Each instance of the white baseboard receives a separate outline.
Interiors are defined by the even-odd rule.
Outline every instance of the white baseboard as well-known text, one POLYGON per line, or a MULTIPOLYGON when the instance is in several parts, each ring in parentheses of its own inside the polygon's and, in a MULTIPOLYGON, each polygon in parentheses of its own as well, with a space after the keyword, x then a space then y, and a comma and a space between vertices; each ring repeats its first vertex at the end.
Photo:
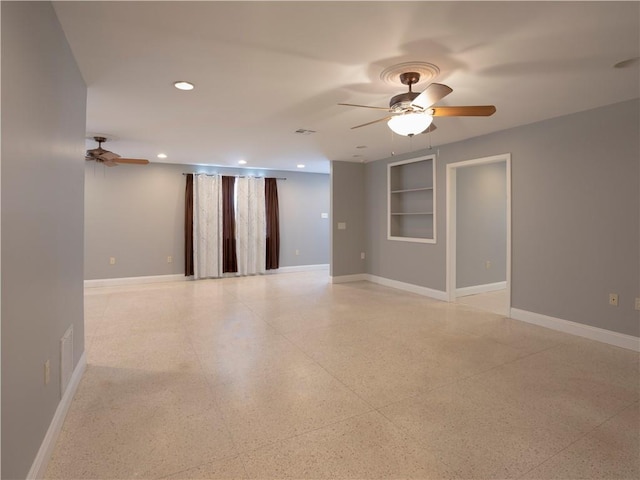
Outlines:
MULTIPOLYGON (((186 281, 193 280, 193 276, 186 276, 182 274, 172 274, 168 275, 146 276, 103 279, 84 280, 84 288, 98 287, 121 286, 173 282, 186 281)), ((282 267, 278 269, 265 271, 266 274, 271 274, 288 273, 321 270, 329 270, 329 264, 318 264, 316 265, 306 265, 282 267)), ((236 275, 230 274, 229 277, 236 277, 236 275)))
POLYGON ((448 301, 448 297, 446 292, 433 289, 412 284, 402 282, 368 274, 367 279, 373 283, 375 283, 393 288, 394 288, 429 297, 437 300, 448 301))
POLYGON ((541 314, 513 308, 511 308, 510 314, 511 318, 544 327, 594 340, 638 352, 640 352, 640 338, 633 336, 578 323, 541 314))
POLYGON ((170 275, 144 276, 104 279, 84 280, 84 287, 88 288, 95 287, 118 286, 158 283, 169 282, 184 281, 192 279, 194 277, 189 277, 182 274, 172 274, 170 275))
POLYGON ((468 287, 458 288, 456 290, 456 297, 459 297, 484 293, 500 290, 507 289, 507 284, 506 280, 501 282, 492 283, 488 284, 478 285, 468 287))
POLYGON ((81 379, 86 367, 86 357, 84 351, 75 368, 65 392, 56 410, 36 457, 26 478, 29 480, 44 478, 45 473, 66 416, 81 379))
POLYGON ((288 273, 301 272, 323 270, 329 270, 329 264, 317 264, 315 265, 309 265, 291 266, 281 267, 277 269, 273 270, 267 270, 266 274, 288 273))
POLYGON ((345 283, 361 281, 369 281, 368 274, 362 274, 354 274, 350 275, 332 276, 331 279, 331 283, 339 284, 340 283, 345 283))

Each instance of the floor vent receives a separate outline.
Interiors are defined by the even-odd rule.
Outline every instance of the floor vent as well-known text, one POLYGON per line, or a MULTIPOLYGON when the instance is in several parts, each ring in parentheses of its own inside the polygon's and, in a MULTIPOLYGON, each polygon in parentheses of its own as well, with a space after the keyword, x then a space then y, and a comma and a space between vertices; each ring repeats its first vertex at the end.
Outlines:
POLYGON ((69 383, 73 372, 73 325, 71 325, 60 340, 61 353, 60 358, 60 393, 61 399, 64 394, 69 383))

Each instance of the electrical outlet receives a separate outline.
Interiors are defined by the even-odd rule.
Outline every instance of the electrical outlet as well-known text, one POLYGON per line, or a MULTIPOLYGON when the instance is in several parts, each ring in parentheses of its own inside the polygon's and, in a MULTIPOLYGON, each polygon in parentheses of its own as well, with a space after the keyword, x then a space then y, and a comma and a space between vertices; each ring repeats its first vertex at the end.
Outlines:
POLYGON ((636 297, 635 300, 635 310, 640 310, 640 297, 636 297))
POLYGON ((365 258, 365 252, 361 252, 361 255, 360 256, 363 261, 365 258))
POLYGON ((172 263, 173 261, 173 260, 172 256, 167 256, 167 263, 172 263))
POLYGON ((618 294, 612 293, 610 293, 609 296, 609 304, 612 306, 618 306, 618 294))
POLYGON ((116 263, 116 258, 114 257, 110 257, 109 260, 109 264, 111 265, 115 265, 116 263))
POLYGON ((491 263, 488 259, 485 263, 485 267, 487 270, 491 268, 491 263))
POLYGON ((295 255, 298 256, 299 256, 299 251, 297 248, 295 251, 295 255))
POLYGON ((44 365, 44 381, 45 385, 48 385, 50 382, 50 360, 47 360, 44 365))

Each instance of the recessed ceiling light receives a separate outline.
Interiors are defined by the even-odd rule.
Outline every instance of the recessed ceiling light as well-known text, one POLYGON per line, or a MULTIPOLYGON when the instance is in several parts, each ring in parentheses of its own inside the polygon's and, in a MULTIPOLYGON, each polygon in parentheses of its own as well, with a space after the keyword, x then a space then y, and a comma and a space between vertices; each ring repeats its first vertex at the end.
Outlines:
POLYGON ((305 168, 305 165, 303 164, 297 164, 297 168, 301 169, 305 168))
POLYGON ((168 158, 167 157, 167 155, 163 153, 159 153, 157 156, 157 158, 164 159, 168 158))
POLYGON ((175 81, 174 84, 175 88, 186 91, 195 89, 194 88, 194 84, 191 83, 186 81, 175 81))
POLYGON ((239 159, 238 164, 243 165, 247 164, 247 161, 245 160, 240 160, 239 159))

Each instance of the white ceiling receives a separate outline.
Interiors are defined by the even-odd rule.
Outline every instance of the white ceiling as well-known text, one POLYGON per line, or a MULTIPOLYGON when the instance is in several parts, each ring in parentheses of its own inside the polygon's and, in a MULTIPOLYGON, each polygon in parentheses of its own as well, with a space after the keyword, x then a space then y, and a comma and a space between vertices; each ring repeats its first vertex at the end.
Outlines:
MULTIPOLYGON (((370 161, 429 146, 428 134, 410 138, 393 136, 384 122, 351 131, 351 127, 384 116, 386 112, 335 105, 341 102, 387 107, 390 96, 406 91, 406 86, 386 84, 379 76, 384 68, 403 62, 428 62, 438 66, 441 74, 431 81, 448 84, 454 91, 437 105, 495 104, 498 113, 486 118, 436 118, 437 130, 431 134, 431 144, 435 146, 565 114, 639 97, 640 81, 638 63, 626 68, 612 68, 617 62, 640 56, 640 2, 627 2, 115 2, 72 1, 53 4, 88 87, 87 134, 101 133, 113 138, 105 147, 123 156, 148 158, 156 162, 237 166, 240 159, 248 160, 247 166, 295 171, 297 163, 305 163, 307 172, 329 172, 329 160, 370 161), (177 91, 172 85, 175 80, 189 80, 197 86, 192 92, 177 91), (315 135, 301 135, 293 132, 300 128, 315 130, 315 135), (160 151, 169 155, 165 161, 155 158, 160 151)), ((429 82, 421 82, 414 90, 422 91, 429 82)))

